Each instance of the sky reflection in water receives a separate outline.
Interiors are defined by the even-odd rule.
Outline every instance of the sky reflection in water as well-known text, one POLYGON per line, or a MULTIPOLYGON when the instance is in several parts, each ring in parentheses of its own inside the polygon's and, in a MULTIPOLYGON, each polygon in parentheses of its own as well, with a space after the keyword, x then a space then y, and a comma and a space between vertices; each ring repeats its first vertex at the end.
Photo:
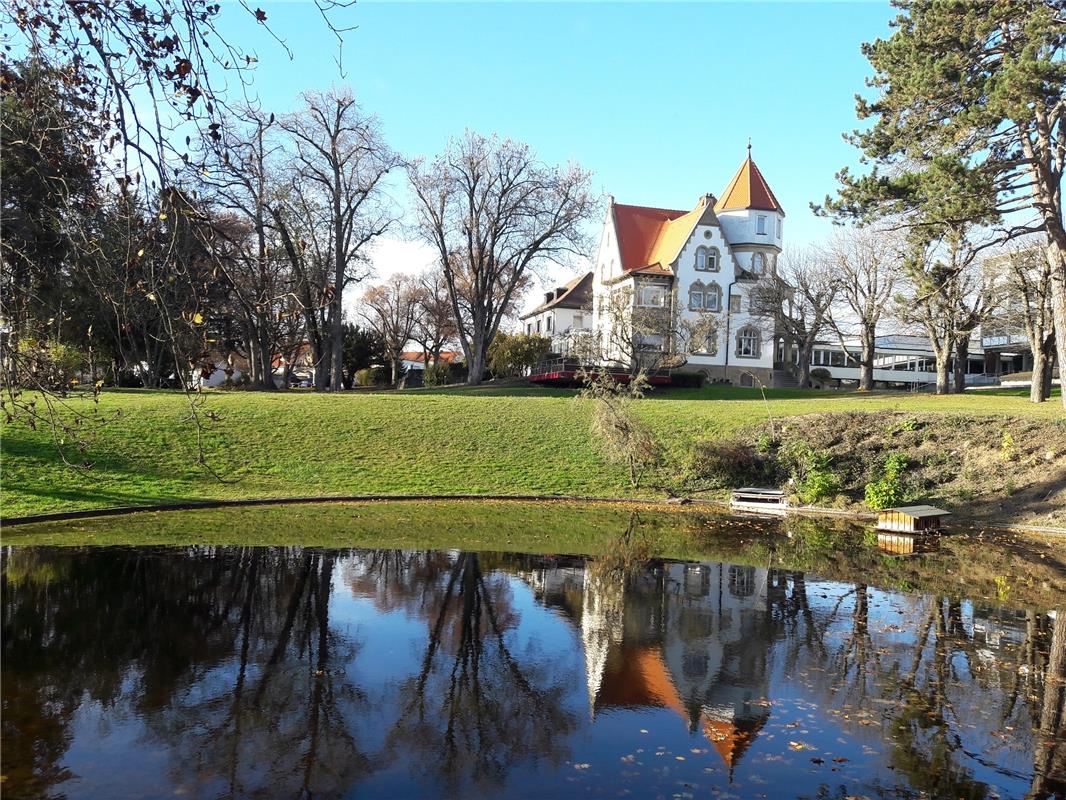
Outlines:
POLYGON ((1061 741, 1062 685, 1046 678, 1066 673, 1066 616, 888 592, 789 571, 716 563, 653 562, 628 577, 575 558, 482 553, 227 547, 62 549, 6 548, 3 563, 3 794, 10 797, 603 797, 1036 797, 1061 788, 1066 747, 1061 741))

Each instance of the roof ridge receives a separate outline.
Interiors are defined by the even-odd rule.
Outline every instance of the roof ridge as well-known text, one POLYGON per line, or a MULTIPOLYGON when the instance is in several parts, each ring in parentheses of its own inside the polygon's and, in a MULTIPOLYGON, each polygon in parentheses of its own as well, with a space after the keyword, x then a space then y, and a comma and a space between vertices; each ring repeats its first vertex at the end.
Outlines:
POLYGON ((622 206, 628 208, 641 209, 653 211, 666 211, 671 213, 686 214, 690 212, 684 210, 672 208, 661 207, 621 203, 615 203, 614 206, 622 206))

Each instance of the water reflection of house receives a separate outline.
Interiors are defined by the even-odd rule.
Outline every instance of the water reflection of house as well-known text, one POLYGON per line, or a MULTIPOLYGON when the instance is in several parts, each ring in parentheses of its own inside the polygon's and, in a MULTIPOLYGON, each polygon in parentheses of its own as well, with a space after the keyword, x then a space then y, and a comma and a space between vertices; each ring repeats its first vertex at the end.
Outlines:
POLYGON ((769 717, 767 663, 770 640, 763 628, 767 620, 767 570, 750 567, 703 563, 699 564, 663 564, 642 574, 637 580, 605 579, 585 573, 581 625, 585 655, 591 716, 617 709, 653 707, 670 709, 683 719, 690 732, 700 732, 711 743, 732 771, 769 717))
POLYGON ((1031 632, 1028 630, 1029 620, 1024 610, 1010 610, 981 605, 976 605, 973 612, 973 638, 976 643, 996 649, 1017 647, 1025 643, 1031 632))

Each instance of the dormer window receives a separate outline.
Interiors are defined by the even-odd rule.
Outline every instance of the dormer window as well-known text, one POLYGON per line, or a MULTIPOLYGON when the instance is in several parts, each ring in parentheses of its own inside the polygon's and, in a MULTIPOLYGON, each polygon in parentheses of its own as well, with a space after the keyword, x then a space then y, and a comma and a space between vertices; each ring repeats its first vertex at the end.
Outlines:
POLYGON ((758 235, 766 235, 767 231, 767 217, 764 215, 758 215, 756 219, 756 231, 758 235))
POLYGON ((718 249, 714 247, 698 247, 696 253, 696 269, 700 271, 711 271, 718 272, 720 256, 718 249))

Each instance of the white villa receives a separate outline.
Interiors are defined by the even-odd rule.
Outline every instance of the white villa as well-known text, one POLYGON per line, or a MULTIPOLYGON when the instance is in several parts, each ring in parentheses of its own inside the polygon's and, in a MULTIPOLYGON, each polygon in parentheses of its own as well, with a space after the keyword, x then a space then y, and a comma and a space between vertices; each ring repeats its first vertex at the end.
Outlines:
MULTIPOLYGON (((751 386, 754 378, 770 385, 775 361, 774 332, 751 314, 750 291, 764 274, 774 272, 781 248, 785 213, 751 156, 750 152, 719 200, 712 194, 703 195, 691 210, 654 208, 616 203, 612 198, 602 230, 594 270, 545 296, 545 302, 522 317, 526 332, 552 336, 563 354, 575 332, 587 331, 596 338, 609 361, 624 362, 621 352, 611 352, 608 327, 614 323, 607 311, 611 292, 628 289, 635 307, 668 309, 676 301, 682 319, 711 313, 717 318, 717 334, 694 346, 684 369, 702 373, 710 380, 725 380, 751 386)), ((649 336, 642 345, 654 351, 664 344, 649 336)), ((787 354, 780 353, 777 360, 787 361, 787 354)))

